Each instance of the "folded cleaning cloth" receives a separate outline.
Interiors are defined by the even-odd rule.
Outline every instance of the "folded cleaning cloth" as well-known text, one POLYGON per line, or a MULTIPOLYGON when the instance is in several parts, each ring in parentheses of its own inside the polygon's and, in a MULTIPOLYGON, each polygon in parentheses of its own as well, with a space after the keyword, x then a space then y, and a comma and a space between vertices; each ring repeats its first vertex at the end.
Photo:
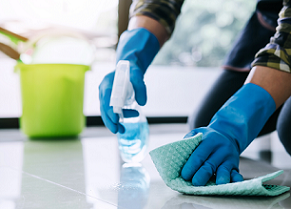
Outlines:
POLYGON ((199 196, 179 195, 167 201, 161 209, 172 209, 183 208, 183 206, 187 205, 191 206, 188 208, 198 208, 233 209, 284 209, 285 207, 278 203, 290 197, 290 193, 285 193, 275 197, 269 197, 267 198, 262 196, 250 197, 232 196, 234 197, 224 196, 199 196))
POLYGON ((191 181, 185 181, 181 176, 181 171, 183 167, 192 153, 202 140, 202 133, 198 133, 198 134, 192 137, 179 141, 165 145, 153 150, 149 153, 160 175, 167 186, 174 190, 185 194, 200 195, 224 195, 251 196, 276 196, 290 190, 290 188, 285 186, 272 185, 262 184, 265 182, 275 178, 284 172, 283 171, 279 171, 249 180, 246 180, 241 182, 231 183, 220 185, 215 185, 215 179, 211 179, 205 186, 201 186, 197 187, 192 185, 191 181))

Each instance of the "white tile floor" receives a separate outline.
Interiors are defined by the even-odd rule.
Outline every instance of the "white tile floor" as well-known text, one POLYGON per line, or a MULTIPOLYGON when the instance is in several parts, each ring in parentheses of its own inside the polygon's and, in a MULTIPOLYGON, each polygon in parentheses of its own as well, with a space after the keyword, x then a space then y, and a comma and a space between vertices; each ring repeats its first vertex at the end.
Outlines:
MULTIPOLYGON (((241 208, 255 209, 278 208, 291 208, 291 200, 289 193, 276 197, 265 197, 261 198, 247 197, 205 197, 181 195, 167 187, 163 182, 148 154, 140 166, 133 166, 129 167, 122 164, 119 156, 116 137, 103 127, 88 128, 81 134, 80 138, 61 140, 29 140, 17 130, 0 130, 0 209, 18 209, 22 208, 33 209, 61 208, 80 209, 92 208, 109 209, 195 209, 222 208, 226 209, 241 208)), ((258 151, 262 149, 262 139, 258 139, 244 154, 240 164, 240 171, 246 179, 276 171, 280 168, 285 170, 284 174, 271 182, 280 185, 291 186, 291 174, 290 157, 283 154, 282 146, 271 145, 272 152, 261 162, 258 151), (274 167, 274 163, 278 168, 274 167)), ((173 141, 180 140, 188 130, 186 124, 172 124, 170 125, 151 125, 149 150, 173 141)), ((276 138, 272 136, 271 143, 275 144, 279 143, 276 138)))

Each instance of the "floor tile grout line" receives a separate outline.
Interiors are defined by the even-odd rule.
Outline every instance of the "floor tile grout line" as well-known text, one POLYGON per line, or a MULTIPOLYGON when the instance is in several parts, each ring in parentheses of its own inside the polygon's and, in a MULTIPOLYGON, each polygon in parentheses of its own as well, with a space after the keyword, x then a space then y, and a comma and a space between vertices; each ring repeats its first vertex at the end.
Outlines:
POLYGON ((55 182, 49 180, 38 176, 33 174, 28 173, 22 170, 20 170, 14 167, 8 166, 0 166, 1 167, 6 167, 19 171, 23 172, 22 173, 37 179, 42 180, 48 183, 50 183, 54 185, 58 186, 71 191, 78 193, 82 195, 87 196, 94 199, 113 206, 118 207, 119 207, 119 206, 109 202, 102 200, 91 195, 89 195, 85 193, 78 191, 55 182))

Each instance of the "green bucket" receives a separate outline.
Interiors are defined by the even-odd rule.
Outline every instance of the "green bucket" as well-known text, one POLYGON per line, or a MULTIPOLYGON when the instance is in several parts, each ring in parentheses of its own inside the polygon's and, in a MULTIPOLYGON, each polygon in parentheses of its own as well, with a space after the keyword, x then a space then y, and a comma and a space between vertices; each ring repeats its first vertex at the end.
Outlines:
POLYGON ((84 84, 85 72, 91 68, 86 65, 62 64, 24 64, 20 63, 16 65, 16 70, 19 70, 20 74, 22 103, 22 115, 20 121, 20 126, 23 132, 31 138, 54 137, 61 137, 76 136, 83 131, 85 123, 85 118, 83 112, 84 84))

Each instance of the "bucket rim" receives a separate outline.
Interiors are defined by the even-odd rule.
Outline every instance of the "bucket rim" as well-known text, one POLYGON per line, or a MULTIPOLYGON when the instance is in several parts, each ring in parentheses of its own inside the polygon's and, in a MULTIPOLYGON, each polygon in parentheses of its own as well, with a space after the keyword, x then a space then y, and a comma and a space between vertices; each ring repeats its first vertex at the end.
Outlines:
POLYGON ((55 66, 65 65, 68 66, 79 66, 86 67, 88 68, 84 71, 88 71, 92 68, 91 67, 90 65, 78 64, 62 63, 41 63, 31 64, 27 64, 20 62, 18 62, 14 67, 14 72, 16 72, 20 71, 21 66, 45 66, 43 65, 48 66, 48 65, 55 66))

